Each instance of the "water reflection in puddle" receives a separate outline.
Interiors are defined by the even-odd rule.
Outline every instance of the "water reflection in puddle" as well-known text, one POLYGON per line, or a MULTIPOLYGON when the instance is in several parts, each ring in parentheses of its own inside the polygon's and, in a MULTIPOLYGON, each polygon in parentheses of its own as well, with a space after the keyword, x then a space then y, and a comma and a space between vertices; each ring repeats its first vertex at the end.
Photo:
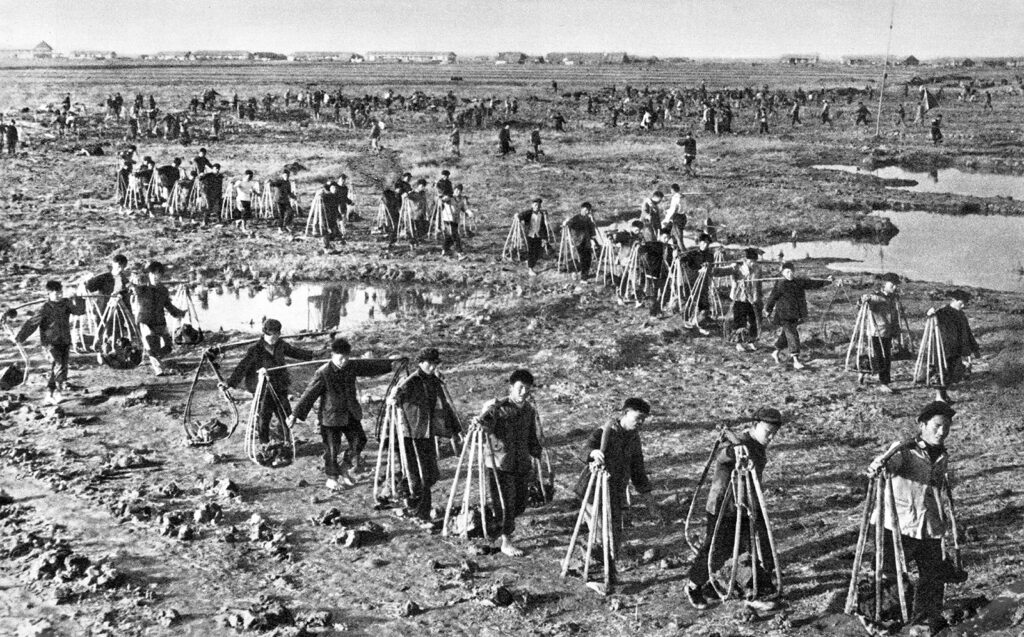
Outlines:
POLYGON ((1024 176, 1004 175, 989 173, 966 172, 955 168, 943 169, 930 172, 913 172, 897 166, 889 166, 871 170, 849 165, 814 165, 814 169, 839 171, 855 174, 865 174, 887 179, 902 179, 918 181, 917 185, 896 188, 916 192, 941 193, 985 197, 1009 197, 1020 200, 1024 198, 1024 176))
POLYGON ((777 259, 780 254, 786 259, 825 258, 853 260, 828 264, 831 269, 847 272, 895 272, 911 279, 1008 291, 1024 292, 1024 276, 1020 273, 1024 263, 1024 218, 1016 217, 976 215, 953 216, 917 211, 904 212, 880 211, 871 214, 890 218, 900 231, 887 245, 860 243, 848 241, 816 241, 776 244, 765 248, 765 258, 777 259))
POLYGON ((305 283, 292 285, 267 285, 261 289, 220 287, 198 288, 193 293, 201 325, 206 331, 231 330, 258 333, 264 317, 282 321, 284 333, 293 333, 301 330, 352 329, 367 321, 394 319, 484 308, 492 297, 491 292, 466 290, 455 291, 429 287, 326 283, 305 283))

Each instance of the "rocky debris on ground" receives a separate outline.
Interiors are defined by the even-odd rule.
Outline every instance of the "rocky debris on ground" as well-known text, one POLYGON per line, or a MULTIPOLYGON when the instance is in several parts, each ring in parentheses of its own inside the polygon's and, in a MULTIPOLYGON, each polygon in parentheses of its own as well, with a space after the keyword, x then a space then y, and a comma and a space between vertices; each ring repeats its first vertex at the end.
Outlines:
POLYGON ((181 496, 183 492, 177 484, 173 482, 170 482, 161 486, 157 489, 157 493, 160 497, 169 498, 175 498, 181 496))
POLYGON ((261 447, 258 451, 255 458, 256 462, 261 465, 267 467, 278 468, 290 465, 294 460, 294 448, 290 444, 279 441, 275 441, 261 447))
POLYGON ((423 609, 415 601, 409 600, 400 606, 397 613, 399 617, 406 618, 415 616, 423 613, 423 609))
POLYGON ((258 513, 254 513, 247 521, 247 530, 244 538, 250 542, 256 544, 269 556, 279 559, 288 559, 291 555, 287 534, 274 526, 258 513))
POLYGON ((166 609, 162 609, 158 614, 156 618, 156 622, 163 627, 168 628, 177 624, 180 620, 180 614, 175 608, 168 608, 166 609))
POLYGON ((292 611, 278 598, 263 596, 257 602, 244 608, 233 608, 225 607, 220 610, 215 619, 220 626, 231 628, 241 631, 268 631, 281 627, 292 627, 296 625, 296 618, 292 611))
POLYGON ((32 620, 27 620, 21 623, 16 630, 15 637, 56 637, 57 634, 54 629, 53 625, 49 620, 43 619, 34 619, 32 620))
POLYGON ((213 523, 215 524, 219 522, 223 519, 223 508, 219 505, 215 503, 203 503, 193 511, 193 522, 197 524, 213 523))
POLYGON ((12 504, 15 502, 15 499, 8 493, 0 488, 0 506, 4 506, 12 504))
POLYGON ((208 444, 226 438, 229 433, 229 429, 227 425, 218 419, 214 418, 209 420, 195 423, 193 425, 191 440, 192 444, 208 444))
POLYGON ((240 490, 237 484, 227 478, 201 478, 198 483, 199 488, 207 495, 213 497, 221 499, 235 499, 240 498, 240 490))
POLYGON ((512 591, 503 585, 495 585, 482 591, 478 591, 477 595, 481 603, 488 606, 497 607, 506 607, 512 605, 515 601, 515 597, 512 591))
POLYGON ((368 521, 351 528, 340 525, 338 531, 332 539, 333 543, 343 546, 345 548, 360 548, 383 543, 388 541, 388 533, 382 525, 368 521))
POLYGON ((339 508, 331 508, 322 512, 318 515, 310 517, 310 522, 315 525, 322 526, 346 526, 346 521, 339 508))
POLYGON ((136 468, 149 466, 153 464, 153 461, 145 457, 145 454, 150 453, 146 450, 129 449, 119 451, 107 461, 106 467, 110 469, 119 470, 136 468))

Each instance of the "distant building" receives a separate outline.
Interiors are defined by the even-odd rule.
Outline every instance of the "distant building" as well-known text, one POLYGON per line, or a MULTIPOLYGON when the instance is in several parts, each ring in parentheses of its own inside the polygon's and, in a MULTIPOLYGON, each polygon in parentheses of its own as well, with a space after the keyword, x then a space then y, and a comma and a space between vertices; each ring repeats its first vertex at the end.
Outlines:
POLYGON ((871 55, 863 55, 861 56, 843 56, 841 60, 843 64, 853 66, 876 66, 885 64, 885 56, 871 55))
POLYGON ((954 65, 957 66, 964 67, 968 68, 976 66, 975 61, 970 58, 965 58, 954 61, 954 65))
POLYGON ((52 47, 44 41, 42 41, 34 47, 30 48, 12 49, 0 49, 0 59, 52 59, 54 55, 52 47))
POLYGON ((374 63, 415 63, 438 64, 454 64, 458 58, 454 52, 368 52, 366 56, 366 61, 374 63))
POLYGON ((899 63, 904 66, 919 66, 920 62, 914 55, 910 55, 899 63))
POLYGON ((630 57, 625 53, 599 53, 577 52, 557 52, 553 53, 548 53, 545 57, 547 63, 551 64, 574 65, 625 64, 630 62, 630 57))
POLYGON ((193 60, 193 54, 189 51, 160 51, 153 55, 154 59, 161 60, 193 60))
POLYGON ((199 60, 249 60, 253 58, 252 52, 236 50, 238 51, 228 50, 223 51, 215 50, 201 50, 192 53, 192 59, 199 60))
POLYGON ((785 64, 796 65, 815 65, 819 63, 821 57, 816 52, 811 54, 789 54, 781 56, 780 61, 785 64))
POLYGON ((288 56, 279 53, 266 51, 260 51, 258 52, 253 52, 252 59, 262 61, 283 61, 288 59, 288 56))
POLYGON ((495 61, 496 64, 525 64, 529 58, 524 52, 499 52, 495 61))
POLYGON ((361 55, 351 52, 323 51, 302 51, 293 53, 287 58, 293 61, 336 61, 348 63, 364 60, 361 55))
POLYGON ((69 57, 73 59, 91 59, 95 60, 110 59, 114 59, 118 57, 115 51, 89 50, 74 50, 70 52, 69 57))

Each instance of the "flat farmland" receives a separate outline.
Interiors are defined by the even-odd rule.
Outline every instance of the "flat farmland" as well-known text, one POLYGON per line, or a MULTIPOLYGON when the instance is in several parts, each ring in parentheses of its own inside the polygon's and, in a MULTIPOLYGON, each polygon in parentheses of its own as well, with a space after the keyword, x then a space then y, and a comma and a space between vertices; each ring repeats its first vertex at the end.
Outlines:
MULTIPOLYGON (((0 65, 0 109, 20 123, 23 143, 15 155, 0 157, 0 308, 32 300, 48 278, 73 284, 123 252, 137 271, 154 258, 206 290, 276 289, 301 282, 406 285, 484 295, 485 305, 361 323, 345 333, 360 354, 413 356, 421 346, 440 347, 456 406, 465 420, 506 389, 502 380, 517 366, 533 370, 557 487, 555 501, 526 511, 516 537, 528 554, 518 561, 487 551, 483 543, 440 537, 374 506, 368 472, 356 487, 333 493, 323 488, 322 449, 314 417, 297 427, 298 457, 289 467, 269 470, 246 459, 241 432, 205 450, 182 445, 181 414, 203 346, 175 348, 167 377, 97 366, 93 354, 73 356, 70 393, 59 409, 42 406, 45 360, 34 336, 28 349, 34 371, 27 384, 0 396, 0 485, 16 499, 0 537, 17 551, 0 570, 0 633, 46 619, 58 634, 177 635, 230 634, 220 618, 271 596, 296 613, 330 611, 328 626, 307 628, 323 634, 863 635, 858 622, 841 614, 865 485, 861 470, 892 440, 913 428, 914 415, 933 393, 911 382, 912 361, 896 362, 893 396, 878 393, 843 368, 858 297, 876 284, 868 273, 846 276, 846 285, 810 293, 810 318, 801 328, 813 359, 806 371, 777 366, 768 355, 775 332, 769 325, 757 353, 737 353, 731 343, 688 330, 677 313, 655 318, 595 280, 582 283, 557 270, 551 253, 537 278, 501 255, 512 217, 539 194, 555 223, 591 201, 599 225, 630 221, 650 192, 680 183, 692 226, 711 216, 725 245, 746 246, 796 239, 884 239, 892 230, 872 211, 923 210, 944 214, 1021 215, 1021 202, 1004 197, 915 192, 871 175, 816 170, 814 165, 896 166, 925 171, 952 168, 1020 176, 1024 170, 1024 101, 1014 69, 893 68, 887 82, 881 131, 856 124, 842 89, 879 85, 878 67, 713 64, 577 67, 466 65, 204 64, 0 65), (114 203, 115 150, 127 144, 125 121, 104 121, 99 105, 109 93, 153 95, 162 112, 182 113, 191 97, 213 88, 224 100, 313 87, 353 97, 421 92, 438 99, 451 90, 463 109, 477 99, 516 97, 520 108, 463 128, 462 155, 449 153, 444 109, 370 106, 386 124, 381 155, 368 152, 368 131, 327 107, 320 121, 295 104, 242 120, 226 109, 220 139, 211 138, 211 111, 192 114, 193 145, 153 136, 132 141, 161 165, 205 147, 231 179, 252 168, 261 181, 296 163, 300 231, 316 188, 344 172, 350 176, 356 213, 344 243, 324 252, 318 238, 280 233, 262 223, 249 235, 226 225, 179 225, 163 213, 124 215, 114 203), (690 553, 682 536, 686 505, 721 424, 739 429, 755 408, 776 405, 790 420, 771 448, 765 484, 781 552, 787 610, 753 619, 734 601, 697 614, 682 599, 690 553), (616 595, 602 598, 557 571, 578 509, 569 492, 584 465, 575 457, 583 440, 632 394, 650 399, 655 414, 642 433, 654 495, 634 512, 616 595), (382 189, 405 170, 432 183, 445 168, 464 186, 478 217, 463 262, 441 256, 439 244, 393 247, 371 233, 382 189), (759 135, 753 99, 738 98, 730 136, 703 131, 695 92, 703 81, 710 93, 742 87, 834 92, 834 128, 817 121, 818 105, 807 105, 801 125, 791 125, 784 104, 769 118, 770 133, 759 135), (126 585, 92 592, 27 574, 47 541, 59 541, 126 574, 126 585), (893 111, 903 101, 913 120, 917 88, 902 89, 914 75, 941 86, 944 141, 933 145, 926 125, 894 125, 893 111), (642 131, 636 106, 678 88, 688 100, 665 126, 642 131), (43 109, 68 93, 85 107, 79 130, 61 137, 43 109), (347 549, 338 526, 321 523, 332 507, 349 528, 371 523, 381 532, 374 543, 347 549), (960 77, 973 78, 991 91, 993 108, 955 98, 960 77), (613 129, 605 87, 616 86, 618 104, 626 85, 639 90, 613 129), (685 174, 678 139, 689 129, 698 137, 696 175, 685 174), (525 161, 529 130, 539 125, 546 154, 539 163, 525 161), (509 120, 517 154, 497 157, 497 126, 509 120), (211 502, 223 510, 217 521, 187 522, 211 502), (515 604, 489 604, 498 585, 513 593, 515 604), (552 129, 554 111, 568 119, 565 132, 552 129), (585 109, 587 92, 602 96, 592 114, 585 109), (74 151, 98 145, 105 156, 81 156, 74 151), (250 540, 254 513, 266 523, 250 540)), ((954 390, 958 413, 948 444, 958 476, 956 495, 969 582, 948 589, 951 609, 994 596, 1020 577, 1024 494, 1019 486, 1024 298, 978 288, 968 314, 985 356, 984 366, 954 390)), ((920 337, 927 309, 944 303, 949 286, 941 279, 902 284, 912 330, 920 337)), ((372 464, 378 448, 372 425, 386 382, 363 385, 370 442, 363 458, 372 464)), ((445 456, 434 504, 447 497, 456 458, 445 456)), ((208 345, 251 337, 253 329, 211 332, 208 345)), ((800 275, 828 275, 824 261, 800 261, 800 275)), ((215 385, 204 380, 198 400, 216 411, 215 385)), ((240 292, 238 315, 260 321, 240 292)), ((291 394, 300 394, 310 373, 296 372, 291 394)), ((4 340, 0 354, 15 361, 16 351, 4 340)), ((276 634, 301 634, 293 621, 276 634)), ((964 250, 986 250, 964 236, 964 250)), ((240 395, 243 420, 250 396, 240 395)))

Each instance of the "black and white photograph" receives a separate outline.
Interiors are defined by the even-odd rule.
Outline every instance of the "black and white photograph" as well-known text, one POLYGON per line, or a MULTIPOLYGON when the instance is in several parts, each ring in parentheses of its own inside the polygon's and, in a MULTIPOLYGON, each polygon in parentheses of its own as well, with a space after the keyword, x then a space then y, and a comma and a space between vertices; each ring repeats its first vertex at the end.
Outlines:
POLYGON ((1024 632, 1024 62, 1024 3, 1014 0, 633 0, 176 0, 0 0, 0 635, 19 637, 607 636, 684 637, 1023 636, 1024 632))

